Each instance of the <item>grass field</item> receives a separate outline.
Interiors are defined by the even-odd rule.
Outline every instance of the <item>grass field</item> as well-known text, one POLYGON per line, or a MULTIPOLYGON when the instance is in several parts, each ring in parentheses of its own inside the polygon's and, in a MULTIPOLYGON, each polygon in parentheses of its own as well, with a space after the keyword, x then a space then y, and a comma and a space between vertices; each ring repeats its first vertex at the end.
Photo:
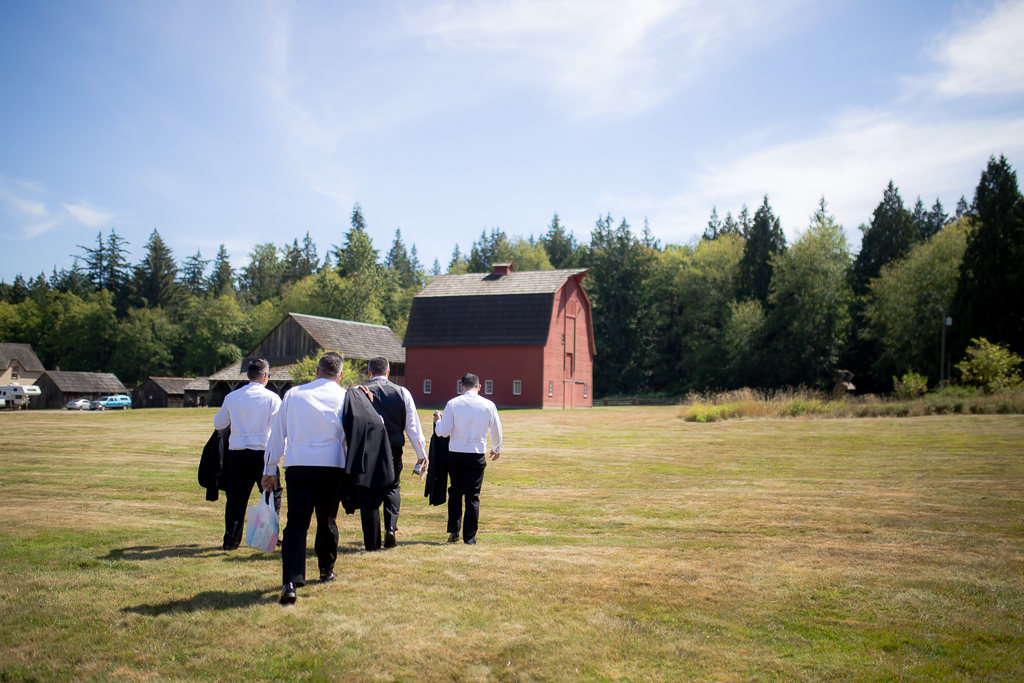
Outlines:
POLYGON ((342 518, 337 583, 305 587, 294 607, 279 606, 280 556, 246 549, 221 552, 223 502, 208 503, 196 481, 197 458, 213 424, 211 410, 151 410, 116 413, 21 412, 0 414, 0 681, 97 680, 515 681, 1024 680, 1024 415, 960 415, 897 419, 765 419, 702 424, 685 421, 679 407, 503 412, 506 444, 499 462, 488 466, 482 499, 479 546, 445 545, 445 510, 426 506, 418 480, 406 475, 398 549, 363 553, 357 516, 342 518))

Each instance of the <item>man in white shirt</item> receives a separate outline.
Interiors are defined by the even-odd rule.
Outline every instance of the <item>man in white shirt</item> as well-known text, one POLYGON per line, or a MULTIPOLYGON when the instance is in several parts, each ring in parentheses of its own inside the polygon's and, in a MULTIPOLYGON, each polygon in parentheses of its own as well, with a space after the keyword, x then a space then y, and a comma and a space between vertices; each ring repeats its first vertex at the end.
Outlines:
POLYGON ((480 384, 478 376, 468 372, 461 380, 462 394, 448 402, 439 420, 436 412, 434 418, 436 435, 450 438, 449 444, 448 469, 451 485, 449 489, 448 512, 448 543, 456 543, 459 537, 460 523, 464 542, 471 545, 476 543, 479 515, 479 499, 486 463, 486 439, 489 431, 492 444, 490 454, 493 462, 499 458, 502 445, 501 423, 494 403, 479 395, 480 384), (462 504, 465 497, 465 514, 463 519, 462 504))
POLYGON ((342 358, 338 353, 328 352, 321 357, 314 382, 291 388, 286 394, 273 424, 267 448, 263 482, 264 488, 279 483, 278 465, 283 456, 288 501, 287 524, 284 530, 282 552, 283 589, 280 604, 293 604, 296 600, 296 589, 305 585, 306 550, 308 530, 314 511, 318 524, 314 546, 322 582, 333 581, 339 539, 336 521, 339 504, 339 491, 346 462, 341 414, 347 391, 339 385, 342 369, 342 358))
POLYGON ((378 496, 376 491, 362 492, 364 500, 360 500, 361 518, 366 547, 380 548, 380 518, 378 509, 383 501, 385 534, 383 545, 386 549, 396 547, 397 522, 400 510, 400 477, 403 467, 402 455, 407 434, 417 458, 417 465, 421 466, 425 459, 425 440, 414 402, 408 390, 389 381, 389 362, 385 357, 379 356, 369 360, 367 367, 371 378, 365 385, 373 398, 372 405, 384 422, 392 451, 395 477, 393 484, 378 496))
MULTIPOLYGON (((269 377, 269 363, 262 359, 256 359, 249 362, 247 370, 249 384, 228 394, 214 419, 214 428, 220 430, 230 427, 228 449, 225 453, 226 494, 224 550, 233 550, 239 548, 244 530, 244 521, 250 495, 255 484, 262 495, 264 489, 261 482, 264 466, 264 453, 270 432, 271 423, 281 404, 281 399, 266 387, 269 377)), ((275 507, 280 510, 281 495, 279 487, 274 488, 275 507)))

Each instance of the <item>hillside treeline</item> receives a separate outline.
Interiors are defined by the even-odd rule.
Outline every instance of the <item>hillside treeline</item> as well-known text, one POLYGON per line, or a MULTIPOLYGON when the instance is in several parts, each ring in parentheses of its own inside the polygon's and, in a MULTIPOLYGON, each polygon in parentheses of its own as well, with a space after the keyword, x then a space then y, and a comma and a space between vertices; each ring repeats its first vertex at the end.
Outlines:
POLYGON ((597 350, 594 381, 596 396, 673 394, 744 387, 829 386, 838 368, 853 370, 859 390, 890 391, 893 377, 916 371, 935 382, 962 358, 971 338, 982 337, 1024 353, 1024 203, 1014 170, 1004 157, 990 159, 970 205, 963 197, 950 217, 937 199, 929 210, 920 199, 909 209, 891 181, 863 231, 860 251, 852 255, 844 233, 822 200, 797 240, 789 245, 766 196, 752 215, 746 206, 721 218, 715 208, 701 240, 689 245, 660 245, 646 224, 638 231, 623 218, 599 217, 587 243, 580 243, 555 217, 540 237, 509 237, 499 229, 484 231, 465 253, 456 245, 446 269, 437 260, 429 270, 419 262, 415 245, 407 249, 398 230, 384 255, 373 244, 358 204, 342 241, 321 255, 309 236, 281 246, 270 243, 253 246, 247 265, 235 272, 223 245, 211 260, 198 253, 179 261, 155 229, 138 264, 126 262, 127 244, 113 229, 90 245, 79 245, 73 268, 0 285, 0 341, 31 343, 47 368, 113 372, 128 384, 151 376, 204 376, 239 359, 290 311, 387 325, 403 337, 413 296, 434 276, 445 273, 488 272, 492 262, 512 261, 517 269, 590 268, 585 285, 592 301, 597 350), (945 359, 940 359, 942 325, 949 316, 945 359))

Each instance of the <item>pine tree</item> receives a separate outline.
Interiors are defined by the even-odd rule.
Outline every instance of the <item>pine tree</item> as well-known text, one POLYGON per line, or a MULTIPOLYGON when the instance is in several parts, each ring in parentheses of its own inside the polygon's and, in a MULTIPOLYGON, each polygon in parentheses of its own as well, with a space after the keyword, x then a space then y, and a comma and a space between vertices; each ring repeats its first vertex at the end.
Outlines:
POLYGON ((206 268, 210 261, 202 259, 201 250, 197 249, 197 253, 195 255, 188 257, 182 265, 182 283, 185 287, 193 296, 200 297, 207 291, 208 285, 208 281, 205 275, 206 268))
POLYGON ((120 295, 130 278, 130 270, 127 258, 128 251, 127 247, 129 243, 117 233, 115 229, 111 228, 106 247, 106 260, 107 276, 103 287, 115 295, 120 295))
POLYGON ((953 305, 954 326, 958 342, 955 347, 962 353, 971 338, 985 337, 991 342, 1006 345, 1016 353, 1024 353, 1024 318, 1021 314, 1021 303, 1024 299, 1024 199, 1019 188, 1016 173, 1003 155, 997 160, 992 156, 982 175, 974 197, 974 229, 969 237, 960 270, 960 277, 953 305))
POLYGON ((959 219, 971 213, 970 207, 967 203, 965 197, 962 195, 956 206, 955 213, 955 218, 959 219))
POLYGON ((720 235, 738 235, 742 234, 739 223, 732 216, 731 212, 727 212, 727 216, 722 224, 720 235))
POLYGON ((552 266, 556 269, 572 268, 578 266, 577 259, 579 246, 573 234, 565 229, 560 222, 559 215, 555 213, 546 233, 538 241, 544 249, 552 266))
POLYGON ((103 239, 102 231, 98 231, 96 239, 96 248, 91 248, 80 245, 76 245, 85 253, 82 258, 86 265, 86 274, 95 289, 101 289, 105 288, 108 278, 107 253, 106 246, 103 239))
POLYGON ((742 299, 759 301, 763 306, 767 306, 773 270, 772 257, 785 251, 786 243, 779 219, 773 215, 766 194, 763 204, 756 212, 753 220, 744 234, 746 241, 743 258, 740 263, 738 277, 738 292, 742 299))
POLYGON ((431 277, 436 277, 442 275, 442 270, 438 258, 436 258, 430 272, 431 277))
POLYGON ((713 240, 718 237, 722 230, 722 223, 717 214, 717 207, 713 207, 707 226, 703 234, 702 239, 713 240))
POLYGON ((235 273, 230 263, 229 256, 223 243, 221 243, 217 256, 216 255, 209 280, 209 291, 214 297, 218 297, 227 294, 233 293, 235 289, 235 273))
POLYGON ((301 247, 297 239, 293 239, 293 244, 283 252, 283 257, 281 267, 281 285, 299 281, 315 273, 320 265, 316 247, 307 232, 301 247))
POLYGON ((248 264, 243 267, 239 279, 239 289, 248 295, 248 299, 254 306, 281 295, 281 283, 282 263, 278 257, 278 248, 272 243, 256 244, 249 255, 250 259, 248 264))
POLYGON ((871 223, 864 231, 860 250, 851 269, 852 285, 855 294, 862 295, 866 292, 869 281, 877 276, 883 266, 906 255, 912 245, 920 241, 920 233, 915 223, 913 216, 904 206, 898 190, 890 179, 881 201, 874 211, 871 223))
POLYGON ((486 230, 482 231, 479 241, 473 243, 468 261, 469 272, 478 273, 486 273, 491 271, 493 263, 507 263, 512 261, 513 250, 505 232, 496 227, 492 229, 489 236, 486 230))
POLYGON ((178 267, 171 251, 155 227, 145 247, 146 251, 144 258, 135 268, 129 287, 133 303, 145 308, 165 308, 172 307, 180 302, 180 291, 177 279, 178 267))

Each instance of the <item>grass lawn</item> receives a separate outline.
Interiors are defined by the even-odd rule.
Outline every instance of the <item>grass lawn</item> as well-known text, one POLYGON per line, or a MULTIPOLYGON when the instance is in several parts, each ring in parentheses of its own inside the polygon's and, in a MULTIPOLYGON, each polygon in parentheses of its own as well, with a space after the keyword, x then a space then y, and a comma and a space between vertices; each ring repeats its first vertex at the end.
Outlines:
MULTIPOLYGON (((125 413, 20 412, 0 414, 0 680, 464 681, 675 680, 1024 680, 1024 415, 964 415, 895 419, 765 419, 702 424, 685 421, 678 406, 557 411, 506 411, 504 456, 486 469, 478 546, 446 545, 445 509, 426 506, 419 481, 407 474, 398 549, 363 553, 358 515, 339 519, 342 539, 336 584, 309 583, 294 607, 279 606, 280 556, 247 549, 220 551, 224 502, 207 503, 195 479, 199 454, 212 428, 213 410, 142 410, 125 413)), ((310 549, 307 573, 314 580, 317 566, 310 549)))

